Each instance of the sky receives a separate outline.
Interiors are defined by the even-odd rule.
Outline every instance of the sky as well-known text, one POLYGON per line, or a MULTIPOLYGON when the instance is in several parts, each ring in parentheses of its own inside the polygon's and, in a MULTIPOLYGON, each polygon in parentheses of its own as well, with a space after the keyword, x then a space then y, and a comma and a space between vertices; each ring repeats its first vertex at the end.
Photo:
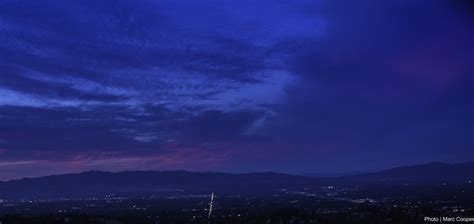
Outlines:
POLYGON ((384 1, 274 0, 159 0, 128 1, 114 0, 54 0, 28 1, 5 0, 0 2, 0 180, 93 170, 121 171, 126 170, 176 170, 238 172, 272 171, 291 173, 328 173, 373 171, 397 166, 437 161, 454 163, 474 160, 474 8, 471 1, 403 0, 384 1))

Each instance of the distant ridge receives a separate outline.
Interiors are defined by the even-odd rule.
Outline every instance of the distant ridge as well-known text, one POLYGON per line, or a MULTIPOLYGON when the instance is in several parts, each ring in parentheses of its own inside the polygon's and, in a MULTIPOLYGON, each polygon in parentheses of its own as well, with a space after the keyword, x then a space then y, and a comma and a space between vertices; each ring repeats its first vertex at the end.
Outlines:
POLYGON ((425 182, 429 183, 446 181, 453 182, 462 182, 472 180, 474 180, 474 162, 451 164, 438 162, 429 163, 420 165, 406 166, 394 168, 378 172, 377 172, 348 176, 342 177, 346 179, 362 181, 400 181, 421 182, 425 182))
POLYGON ((224 193, 231 192, 253 193, 270 192, 276 189, 296 187, 306 184, 316 184, 318 179, 308 177, 284 174, 271 172, 236 174, 213 172, 163 171, 126 171, 117 173, 102 171, 88 171, 83 173, 55 175, 36 178, 26 178, 0 183, 0 198, 10 198, 53 197, 78 197, 111 194, 147 194, 155 192, 178 190, 184 190, 188 192, 201 192, 208 193, 212 191, 224 193))
POLYGON ((217 192, 221 194, 231 193, 246 194, 266 194, 285 189, 300 189, 304 187, 318 187, 329 184, 340 183, 352 185, 357 183, 410 182, 420 184, 438 184, 444 182, 452 182, 465 183, 469 181, 474 181, 474 162, 451 164, 437 162, 420 165, 400 167, 377 172, 340 177, 312 177, 270 172, 234 174, 228 173, 212 172, 164 171, 126 171, 117 173, 102 171, 89 171, 81 173, 56 175, 34 178, 29 178, 0 182, 0 198, 43 198, 101 196, 108 194, 147 195, 163 192, 182 191, 193 193, 202 193, 217 192))

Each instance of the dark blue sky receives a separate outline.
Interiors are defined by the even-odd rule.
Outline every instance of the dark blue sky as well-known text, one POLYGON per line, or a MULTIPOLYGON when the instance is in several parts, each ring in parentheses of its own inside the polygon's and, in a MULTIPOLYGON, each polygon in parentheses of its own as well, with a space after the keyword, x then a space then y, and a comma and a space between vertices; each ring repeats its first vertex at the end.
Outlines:
POLYGON ((5 179, 89 170, 182 169, 197 171, 228 171, 232 172, 271 171, 299 173, 328 173, 373 170, 402 165, 435 161, 456 162, 474 160, 474 18, 473 4, 468 1, 375 1, 317 1, 263 0, 259 1, 193 0, 130 1, 108 0, 72 0, 12 1, 0 1, 0 179, 5 179))

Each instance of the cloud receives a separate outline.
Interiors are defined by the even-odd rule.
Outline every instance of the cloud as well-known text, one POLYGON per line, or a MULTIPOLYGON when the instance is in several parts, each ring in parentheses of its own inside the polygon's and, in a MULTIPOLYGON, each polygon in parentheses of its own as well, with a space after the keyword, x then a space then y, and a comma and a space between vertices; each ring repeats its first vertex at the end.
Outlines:
MULTIPOLYGON (((391 2, 361 1, 342 4, 336 1, 323 1, 318 4, 306 7, 306 12, 318 14, 327 19, 327 28, 322 39, 299 38, 286 40, 275 45, 278 51, 287 52, 289 70, 300 77, 300 82, 287 88, 287 100, 273 121, 268 122, 268 131, 303 146, 308 144, 313 145, 315 157, 329 156, 323 149, 325 145, 342 144, 343 151, 335 150, 333 154, 344 155, 340 163, 349 163, 356 154, 367 154, 367 159, 371 159, 376 151, 404 152, 400 155, 393 154, 395 159, 402 160, 409 154, 416 158, 426 154, 438 147, 437 143, 428 141, 422 136, 441 137, 437 134, 442 133, 445 143, 443 152, 447 154, 467 154, 466 149, 472 146, 473 142, 464 137, 466 133, 473 133, 472 120, 468 114, 474 110, 464 102, 472 102, 474 85, 472 81, 472 63, 465 60, 472 57, 473 51, 463 46, 472 46, 472 42, 464 37, 472 36, 472 20, 468 20, 456 10, 445 6, 446 2, 403 1, 391 2), (449 147, 450 143, 459 147, 449 147), (469 122, 468 129, 463 125, 469 122), (411 149, 419 152, 410 153, 411 149)), ((440 154, 431 158, 439 158, 440 154)))
POLYGON ((466 2, 452 3, 445 1, 363 1, 342 3, 338 1, 197 1, 59 1, 23 2, 7 1, 0 4, 0 108, 0 149, 3 163, 19 161, 41 161, 48 172, 65 165, 60 160, 78 164, 84 169, 105 160, 110 169, 128 169, 144 167, 159 161, 172 167, 202 166, 211 169, 225 168, 229 170, 272 169, 276 170, 321 169, 354 169, 362 163, 377 169, 385 164, 418 163, 422 154, 426 159, 441 160, 450 154, 471 159, 473 142, 468 137, 473 132, 474 92, 472 76, 472 13, 465 9, 466 2), (441 143, 426 139, 440 139, 441 143), (188 158, 178 161, 183 154, 188 158), (390 154, 390 160, 381 158, 390 154), (213 163, 206 166, 202 161, 213 163))
POLYGON ((181 133, 185 136, 185 140, 189 140, 195 143, 204 142, 227 141, 235 141, 244 138, 246 130, 250 128, 252 124, 264 115, 264 111, 256 111, 246 110, 227 112, 216 110, 208 110, 200 113, 196 116, 191 118, 182 129, 181 133))
MULTIPOLYGON (((200 145, 215 142, 238 141, 247 137, 243 134, 251 124, 261 116, 264 111, 257 111, 245 110, 228 112, 216 110, 206 110, 196 113, 192 113, 184 111, 176 112, 159 105, 151 105, 140 109, 118 106, 109 106, 89 107, 81 109, 73 107, 56 107, 46 108, 7 106, 0 106, 0 116, 2 123, 0 130, 1 141, 0 148, 5 149, 2 153, 3 158, 19 159, 26 158, 57 160, 70 159, 79 154, 94 156, 107 154, 125 156, 163 155, 172 152, 168 146, 169 142, 177 142, 183 147, 200 147, 200 145)), ((202 148, 203 154, 206 149, 202 148)))

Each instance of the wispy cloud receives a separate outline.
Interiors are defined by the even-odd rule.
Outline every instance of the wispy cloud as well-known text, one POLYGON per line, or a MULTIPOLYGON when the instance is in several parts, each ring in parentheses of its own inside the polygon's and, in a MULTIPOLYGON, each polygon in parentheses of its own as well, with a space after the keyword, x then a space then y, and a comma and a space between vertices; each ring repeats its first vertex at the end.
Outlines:
MULTIPOLYGON (((0 147, 1 166, 20 166, 22 162, 42 161, 43 173, 51 173, 70 162, 85 168, 103 162, 102 168, 131 169, 145 167, 154 162, 163 164, 152 168, 180 168, 246 170, 250 169, 287 170, 353 167, 363 163, 376 168, 384 164, 367 161, 384 161, 387 156, 391 163, 414 162, 423 154, 424 160, 451 160, 474 157, 472 150, 474 83, 472 76, 472 15, 457 3, 445 1, 362 1, 341 3, 332 1, 280 1, 276 0, 250 1, 111 1, 74 0, 66 1, 45 0, 21 2, 7 1, 0 4, 0 147)), ((36 172, 37 163, 27 163, 19 175, 28 176, 36 172)))

